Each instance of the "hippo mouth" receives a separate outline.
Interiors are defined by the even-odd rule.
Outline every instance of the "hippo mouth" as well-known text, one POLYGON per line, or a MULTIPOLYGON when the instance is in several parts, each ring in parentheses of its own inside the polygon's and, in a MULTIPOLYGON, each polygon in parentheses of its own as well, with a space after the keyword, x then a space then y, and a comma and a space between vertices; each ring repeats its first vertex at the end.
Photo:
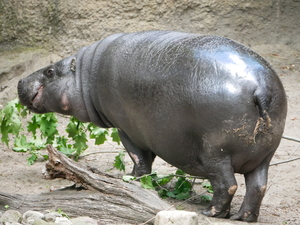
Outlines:
POLYGON ((38 90, 37 92, 33 97, 31 101, 31 103, 34 108, 38 108, 40 104, 42 98, 43 88, 45 87, 41 86, 38 90))

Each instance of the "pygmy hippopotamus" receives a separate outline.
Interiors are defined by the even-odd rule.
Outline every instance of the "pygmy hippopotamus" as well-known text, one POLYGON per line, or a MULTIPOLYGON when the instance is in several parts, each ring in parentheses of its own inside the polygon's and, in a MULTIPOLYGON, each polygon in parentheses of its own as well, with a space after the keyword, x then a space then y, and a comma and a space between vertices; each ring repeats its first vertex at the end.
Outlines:
POLYGON ((260 205, 266 189, 269 163, 280 142, 284 127, 287 109, 286 95, 281 81, 269 64, 259 55, 248 48, 228 38, 215 36, 166 31, 148 31, 144 32, 114 34, 89 46, 83 47, 75 54, 37 71, 18 82, 18 91, 20 102, 36 113, 56 112, 74 116, 84 122, 91 122, 100 127, 117 127, 122 142, 134 163, 133 175, 138 176, 150 173, 153 160, 157 155, 172 165, 192 175, 208 177, 214 189, 214 194, 210 205, 203 213, 208 216, 217 217, 229 217, 231 201, 237 188, 237 184, 234 173, 244 174, 246 185, 246 194, 240 210, 230 219, 249 221, 257 221, 260 205))

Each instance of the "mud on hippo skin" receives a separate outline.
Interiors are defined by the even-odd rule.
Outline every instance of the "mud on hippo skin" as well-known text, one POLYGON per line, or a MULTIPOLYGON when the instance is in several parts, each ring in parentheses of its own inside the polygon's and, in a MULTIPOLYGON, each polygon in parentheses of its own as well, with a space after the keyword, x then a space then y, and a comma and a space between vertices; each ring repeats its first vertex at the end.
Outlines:
POLYGON ((156 156, 192 175, 207 177, 211 181, 214 191, 211 203, 203 213, 208 216, 229 218, 232 198, 237 188, 237 184, 234 173, 244 174, 246 185, 246 194, 240 210, 230 218, 237 220, 252 221, 257 220, 261 203, 266 189, 269 163, 280 142, 284 127, 287 108, 286 96, 281 82, 276 73, 262 57, 248 48, 230 39, 215 36, 163 31, 149 31, 143 32, 112 35, 80 50, 74 55, 38 71, 19 82, 18 89, 20 101, 35 113, 55 112, 72 115, 84 122, 91 122, 101 127, 117 127, 121 140, 134 163, 133 175, 140 176, 151 172, 151 166, 156 156))

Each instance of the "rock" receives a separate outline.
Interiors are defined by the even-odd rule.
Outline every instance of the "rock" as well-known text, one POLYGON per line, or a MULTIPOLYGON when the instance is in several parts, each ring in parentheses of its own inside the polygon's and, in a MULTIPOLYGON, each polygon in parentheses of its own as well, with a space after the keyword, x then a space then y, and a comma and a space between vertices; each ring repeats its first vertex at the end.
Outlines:
POLYGON ((183 211, 160 211, 156 216, 155 221, 155 225, 198 225, 198 217, 197 213, 193 212, 183 211))
POLYGON ((19 212, 15 210, 8 210, 4 212, 0 219, 0 222, 2 222, 17 223, 21 222, 22 218, 22 214, 19 212))
POLYGON ((96 220, 89 217, 78 217, 70 220, 73 224, 74 225, 96 225, 98 224, 96 220))
POLYGON ((55 222, 56 218, 58 217, 62 217, 62 215, 60 213, 56 212, 52 212, 45 214, 45 216, 44 220, 48 222, 55 222))
POLYGON ((26 224, 34 224, 35 221, 39 220, 43 220, 44 218, 44 214, 41 213, 36 211, 28 211, 23 214, 23 218, 22 222, 26 224))
POLYGON ((49 225, 45 220, 39 219, 37 221, 36 219, 33 223, 33 225, 49 225))
POLYGON ((58 217, 55 219, 55 223, 61 225, 72 225, 72 222, 68 219, 64 217, 58 217))

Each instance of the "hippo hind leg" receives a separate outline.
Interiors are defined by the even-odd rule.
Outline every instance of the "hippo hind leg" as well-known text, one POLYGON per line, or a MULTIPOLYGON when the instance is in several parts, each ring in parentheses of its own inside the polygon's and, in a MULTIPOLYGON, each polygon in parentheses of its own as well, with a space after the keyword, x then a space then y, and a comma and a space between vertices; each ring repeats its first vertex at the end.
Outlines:
POLYGON ((232 167, 230 158, 224 159, 219 163, 217 158, 213 160, 214 163, 209 162, 204 165, 208 172, 207 177, 210 181, 212 185, 214 192, 212 200, 210 204, 206 210, 202 211, 202 215, 203 214, 210 217, 224 218, 228 218, 230 215, 230 206, 233 196, 237 189, 237 183, 234 175, 234 171, 232 167))
POLYGON ((248 222, 256 222, 259 214, 260 205, 265 193, 267 185, 268 173, 269 164, 274 152, 273 152, 264 159, 261 164, 252 171, 244 175, 246 184, 246 193, 241 207, 238 213, 234 214, 230 219, 235 220, 240 220, 248 222))
POLYGON ((153 152, 149 151, 143 150, 136 146, 123 131, 119 130, 119 135, 121 140, 123 144, 134 164, 134 167, 132 172, 131 175, 137 177, 143 176, 143 175, 152 173, 151 172, 152 164, 156 156, 153 152))

